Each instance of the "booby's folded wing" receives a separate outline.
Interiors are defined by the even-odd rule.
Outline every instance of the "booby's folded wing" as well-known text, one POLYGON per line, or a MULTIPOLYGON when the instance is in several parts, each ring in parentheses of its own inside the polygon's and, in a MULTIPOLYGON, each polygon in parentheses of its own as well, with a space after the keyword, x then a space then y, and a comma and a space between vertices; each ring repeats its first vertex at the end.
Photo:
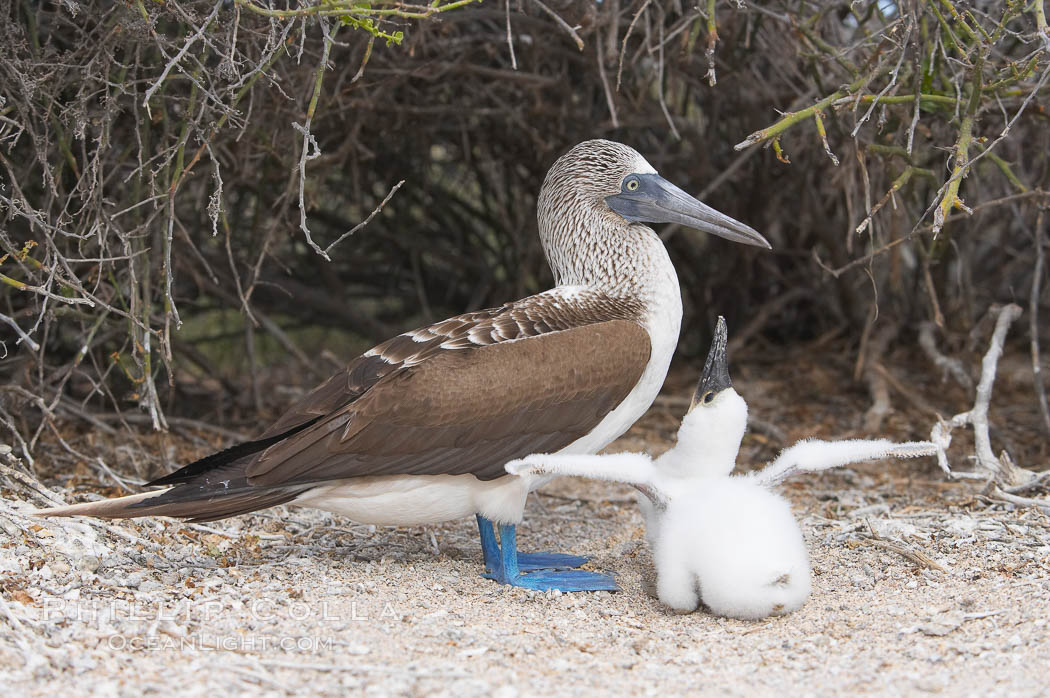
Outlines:
POLYGON ((417 364, 406 365, 381 378, 359 398, 307 428, 269 447, 247 466, 245 473, 251 487, 264 487, 374 475, 411 474, 472 474, 484 480, 505 475, 503 466, 509 460, 538 451, 557 451, 587 434, 632 391, 649 360, 650 347, 647 332, 630 320, 610 320, 515 341, 446 350, 417 364))
POLYGON ((215 518, 253 510, 256 500, 268 506, 293 498, 314 483, 362 476, 472 474, 483 480, 503 476, 505 462, 536 452, 560 450, 590 432, 633 390, 650 359, 650 335, 637 321, 639 309, 588 291, 560 289, 495 309, 466 314, 397 337, 369 351, 299 401, 256 440, 204 458, 150 484, 175 486, 133 506, 143 513, 215 518))

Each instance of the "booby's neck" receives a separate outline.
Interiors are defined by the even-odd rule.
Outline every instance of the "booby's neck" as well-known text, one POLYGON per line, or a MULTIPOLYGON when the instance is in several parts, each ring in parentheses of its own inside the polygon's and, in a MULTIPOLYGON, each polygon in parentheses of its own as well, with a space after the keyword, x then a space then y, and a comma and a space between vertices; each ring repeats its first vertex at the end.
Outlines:
POLYGON ((624 221, 604 221, 595 215, 596 220, 570 230, 571 220, 540 221, 540 237, 557 286, 581 286, 593 289, 613 298, 632 298, 648 305, 669 300, 670 294, 680 298, 677 276, 663 243, 652 229, 642 224, 629 224, 624 221))

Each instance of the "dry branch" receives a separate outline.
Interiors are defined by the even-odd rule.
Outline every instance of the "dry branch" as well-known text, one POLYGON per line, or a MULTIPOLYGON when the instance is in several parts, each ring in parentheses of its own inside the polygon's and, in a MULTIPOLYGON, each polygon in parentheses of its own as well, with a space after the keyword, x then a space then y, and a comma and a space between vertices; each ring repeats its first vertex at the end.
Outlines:
POLYGON ((1050 407, 1048 403, 1040 358, 1039 329, 1039 322, 1041 295, 1041 286, 1045 270, 1045 249, 1047 241, 1044 229, 1045 211, 1041 210, 1036 219, 1034 234, 1034 240, 1036 255, 1036 260, 1032 275, 1031 291, 1029 297, 1029 328, 1034 387, 1043 420, 1043 425, 1048 435, 1050 435, 1050 407))
POLYGON ((972 409, 956 415, 946 422, 941 421, 934 425, 931 431, 930 440, 939 446, 938 462, 945 471, 959 476, 976 477, 993 481, 1004 487, 1016 487, 1025 485, 1035 477, 1032 473, 1016 466, 1005 452, 998 459, 992 450, 989 432, 988 416, 997 367, 1003 351, 1003 346, 1009 327, 1023 312, 1018 305, 1010 304, 1000 309, 988 350, 982 361, 981 377, 976 389, 975 401, 972 409), (976 472, 963 474, 951 470, 947 463, 946 450, 950 446, 952 429, 970 425, 974 430, 976 472))
POLYGON ((936 324, 929 322, 921 324, 919 330, 919 345, 930 360, 937 368, 941 370, 944 377, 951 376, 959 385, 968 390, 972 390, 974 386, 972 380, 959 360, 946 356, 938 349, 935 336, 936 324))

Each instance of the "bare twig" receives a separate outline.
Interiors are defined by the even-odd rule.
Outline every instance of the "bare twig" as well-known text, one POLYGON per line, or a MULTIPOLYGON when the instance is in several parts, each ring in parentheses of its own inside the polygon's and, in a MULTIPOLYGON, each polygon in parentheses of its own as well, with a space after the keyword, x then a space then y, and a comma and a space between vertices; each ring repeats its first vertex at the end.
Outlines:
POLYGON ((65 502, 60 496, 46 487, 36 479, 10 466, 0 463, 0 474, 18 483, 27 490, 34 496, 42 500, 49 506, 61 505, 65 502))
POLYGON ((941 370, 944 376, 951 375, 959 385, 968 390, 973 390, 973 382, 958 359, 948 357, 941 353, 936 344, 934 323, 925 322, 920 325, 919 332, 919 345, 935 366, 941 370))
POLYGON ((1050 500, 1046 499, 1040 499, 1017 496, 1006 491, 995 485, 990 491, 989 496, 994 499, 998 499, 1018 506, 1028 507, 1029 506, 1035 507, 1041 510, 1046 514, 1050 514, 1050 500))
POLYGON ((875 334, 864 351, 862 375, 872 397, 872 406, 865 412, 863 429, 869 433, 879 432, 882 423, 892 410, 886 378, 877 368, 891 343, 896 337, 899 331, 899 327, 896 323, 890 322, 883 325, 875 334))
POLYGON ((681 136, 667 107, 665 96, 664 74, 665 66, 664 57, 663 38, 664 30, 662 21, 658 23, 658 32, 660 45, 658 52, 658 69, 657 82, 659 103, 675 140, 681 140, 681 136))
POLYGON ((616 90, 617 88, 618 93, 621 87, 623 69, 628 40, 633 32, 635 26, 639 19, 653 0, 645 0, 636 12, 621 43, 621 48, 618 65, 616 90))
POLYGON ((1028 482, 1017 486, 1003 488, 1004 491, 1010 494, 1016 494, 1020 492, 1041 488, 1047 486, 1050 481, 1050 470, 1045 470, 1032 479, 1028 482))
POLYGON ((511 0, 505 0, 505 12, 506 34, 506 39, 511 61, 512 69, 516 71, 518 68, 514 49, 511 23, 510 8, 511 0))
POLYGON ((940 231, 949 212, 954 208, 967 209, 958 195, 960 185, 970 168, 969 148, 973 139, 973 128, 977 112, 981 104, 981 95, 983 84, 983 72, 984 52, 979 52, 976 66, 972 71, 973 76, 967 108, 959 128, 959 134, 952 155, 953 168, 951 176, 943 189, 943 196, 934 213, 934 231, 935 235, 940 231))
POLYGON ((821 110, 816 110, 813 115, 817 131, 822 143, 825 153, 831 161, 833 165, 837 166, 840 164, 837 156, 832 151, 829 144, 821 110))
POLYGON ((939 416, 938 410, 931 405, 926 399, 915 390, 910 387, 903 381, 895 376, 893 372, 880 363, 874 363, 873 368, 885 379, 886 383, 915 407, 935 417, 939 416))
MULTIPOLYGON (((901 47, 898 60, 894 68, 889 75, 890 78, 884 88, 870 100, 870 104, 868 109, 857 123, 850 135, 854 139, 863 125, 869 118, 881 99, 889 92, 896 89, 898 85, 897 81, 900 69, 906 56, 906 51, 902 49, 909 41, 914 25, 914 17, 912 17, 908 24, 907 32, 904 38, 901 42, 901 47)), ((826 142, 824 147, 827 149, 826 142)))
POLYGON ((947 470, 945 452, 951 441, 951 430, 969 424, 974 430, 977 469, 977 476, 987 478, 1008 487, 1025 484, 1034 477, 1031 473, 1016 466, 1006 457, 996 458, 992 449, 989 436, 988 413, 998 363, 1003 351, 1003 345, 1010 324, 1021 315, 1022 309, 1013 303, 1000 310, 989 348, 982 361, 981 377, 977 387, 974 406, 970 411, 958 414, 948 421, 935 424, 931 432, 930 440, 939 445, 941 451, 938 456, 939 463, 947 470))
POLYGON ((807 108, 785 114, 774 124, 764 129, 754 132, 745 139, 734 146, 735 150, 741 150, 756 144, 773 140, 795 125, 817 114, 848 95, 853 95, 865 85, 885 71, 884 63, 881 63, 871 71, 844 88, 836 91, 807 108))
MULTIPOLYGON (((918 229, 928 214, 935 209, 943 215, 938 222, 937 212, 931 228, 936 234, 948 219, 944 217, 952 207, 959 207, 960 201, 956 195, 949 201, 948 192, 953 190, 957 193, 959 188, 958 183, 970 170, 974 164, 982 158, 988 156, 992 151, 1009 133, 1034 98, 1040 92, 1050 76, 1050 65, 1048 65, 1033 88, 1026 97, 995 140, 988 144, 982 152, 960 165, 958 159, 955 160, 952 174, 937 193, 934 201, 915 224, 913 231, 918 229)), ((956 143, 955 155, 957 159, 961 151, 964 156, 969 155, 961 150, 961 146, 968 147, 972 134, 965 138, 960 126, 960 140, 956 143)), ((970 209, 962 206, 963 210, 972 215, 976 208, 970 209)))
POLYGON ((707 14, 707 35, 705 53, 708 64, 708 70, 707 77, 709 86, 714 87, 717 83, 715 63, 714 55, 718 40, 716 8, 716 0, 707 0, 706 12, 707 14))
POLYGON ((307 112, 305 124, 301 126, 295 122, 291 125, 303 135, 303 141, 299 164, 299 193, 300 227, 310 247, 319 255, 327 261, 331 261, 329 256, 313 239, 306 220, 306 212, 307 208, 304 195, 307 161, 318 158, 321 154, 316 139, 310 131, 311 123, 319 100, 322 83, 334 37, 329 31, 325 22, 321 19, 321 25, 324 35, 324 44, 323 53, 317 70, 311 99, 307 112))
POLYGON ((893 542, 875 538, 865 539, 867 543, 889 550, 911 561, 920 567, 934 569, 943 573, 947 573, 946 569, 924 553, 902 545, 893 542))
POLYGON ((181 62, 193 45, 203 36, 223 5, 223 1, 219 0, 206 20, 200 25, 195 33, 189 37, 181 49, 166 65, 161 74, 145 94, 142 103, 147 111, 147 115, 152 118, 149 102, 151 98, 155 93, 165 82, 168 75, 173 68, 181 62))
MULTIPOLYGON (((916 228, 906 235, 892 240, 879 248, 868 254, 853 260, 837 268, 831 268, 821 262, 816 250, 813 250, 813 258, 823 270, 837 278, 847 271, 857 267, 867 265, 873 260, 904 243, 909 242, 919 235, 931 232, 933 228, 932 224, 924 227, 916 228)), ((1021 200, 1037 199, 1037 200, 1050 198, 1050 192, 1042 190, 1032 190, 1027 192, 1015 194, 984 202, 972 208, 972 213, 994 208, 1021 200)), ((964 214, 956 214, 947 218, 945 223, 964 218, 964 214)))
POLYGON ((619 128, 620 125, 617 116, 615 101, 610 87, 604 64, 604 51, 602 42, 599 35, 596 35, 595 45, 596 47, 597 61, 599 73, 608 106, 613 128, 619 128))
POLYGON ((14 329, 19 338, 16 343, 25 342, 31 351, 38 351, 40 347, 29 335, 25 333, 17 323, 13 319, 6 315, 0 313, 0 320, 7 324, 14 329))
POLYGON ((1029 307, 1029 326, 1031 355, 1033 371, 1033 382, 1045 429, 1050 435, 1050 409, 1048 405, 1045 385, 1042 374, 1040 355, 1038 319, 1040 310, 1042 276, 1044 276, 1046 236, 1043 226, 1045 210, 1040 210, 1037 216, 1034 234, 1034 242, 1036 254, 1036 261, 1033 271, 1029 307))
POLYGON ((383 209, 390 200, 406 181, 402 180, 395 184, 384 198, 369 215, 366 219, 356 225, 342 235, 328 246, 324 251, 326 257, 338 244, 369 224, 383 209))
POLYGON ((567 32, 581 52, 584 50, 584 43, 577 33, 574 28, 570 26, 567 22, 540 0, 532 0, 537 6, 553 19, 563 29, 567 32))

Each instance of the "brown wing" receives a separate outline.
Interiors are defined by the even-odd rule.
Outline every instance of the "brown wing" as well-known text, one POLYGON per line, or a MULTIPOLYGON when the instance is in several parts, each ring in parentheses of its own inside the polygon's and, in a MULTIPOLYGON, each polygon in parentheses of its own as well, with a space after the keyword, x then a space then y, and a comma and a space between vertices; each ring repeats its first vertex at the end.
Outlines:
POLYGON ((484 480, 502 476, 504 462, 530 453, 558 451, 587 433, 630 393, 648 362, 651 348, 647 332, 637 323, 640 307, 587 291, 572 295, 542 294, 498 308, 465 314, 397 337, 366 353, 296 403, 260 437, 203 458, 149 484, 172 486, 154 497, 128 503, 108 516, 171 515, 201 521, 218 519, 290 501, 316 482, 367 475, 472 473, 484 480))
POLYGON ((637 316, 638 309, 622 303, 616 303, 599 294, 581 294, 577 303, 567 304, 555 294, 542 294, 496 308, 467 313, 398 336, 374 348, 351 362, 347 369, 336 374, 294 404, 258 438, 207 456, 153 481, 147 485, 194 485, 179 491, 180 498, 210 495, 219 483, 223 488, 222 497, 230 497, 229 489, 235 484, 248 487, 243 471, 260 453, 348 407, 385 379, 449 351, 477 348, 606 321, 637 316))
MULTIPOLYGON (((419 360, 418 353, 396 366, 369 361, 367 355, 345 375, 344 389, 335 377, 298 405, 293 419, 280 421, 267 432, 280 434, 298 419, 312 419, 342 401, 344 405, 315 423, 269 447, 248 465, 245 472, 249 486, 265 488, 369 475, 471 473, 482 479, 500 477, 506 461, 532 453, 558 451, 588 433, 631 392, 648 362, 651 348, 647 332, 633 320, 616 319, 485 345, 476 344, 479 335, 459 343, 443 341, 440 349, 419 360)), ((380 356, 390 357, 391 347, 380 347, 380 356)))
MULTIPOLYGON (((571 304, 554 294, 541 294, 499 307, 464 314, 400 335, 377 346, 351 362, 347 369, 336 374, 295 403, 259 437, 258 441, 277 438, 310 422, 330 415, 351 404, 387 377, 437 357, 451 350, 470 350, 615 320, 636 320, 642 309, 638 306, 591 292, 581 292, 571 304)), ((644 341, 648 352, 648 336, 644 341)))

